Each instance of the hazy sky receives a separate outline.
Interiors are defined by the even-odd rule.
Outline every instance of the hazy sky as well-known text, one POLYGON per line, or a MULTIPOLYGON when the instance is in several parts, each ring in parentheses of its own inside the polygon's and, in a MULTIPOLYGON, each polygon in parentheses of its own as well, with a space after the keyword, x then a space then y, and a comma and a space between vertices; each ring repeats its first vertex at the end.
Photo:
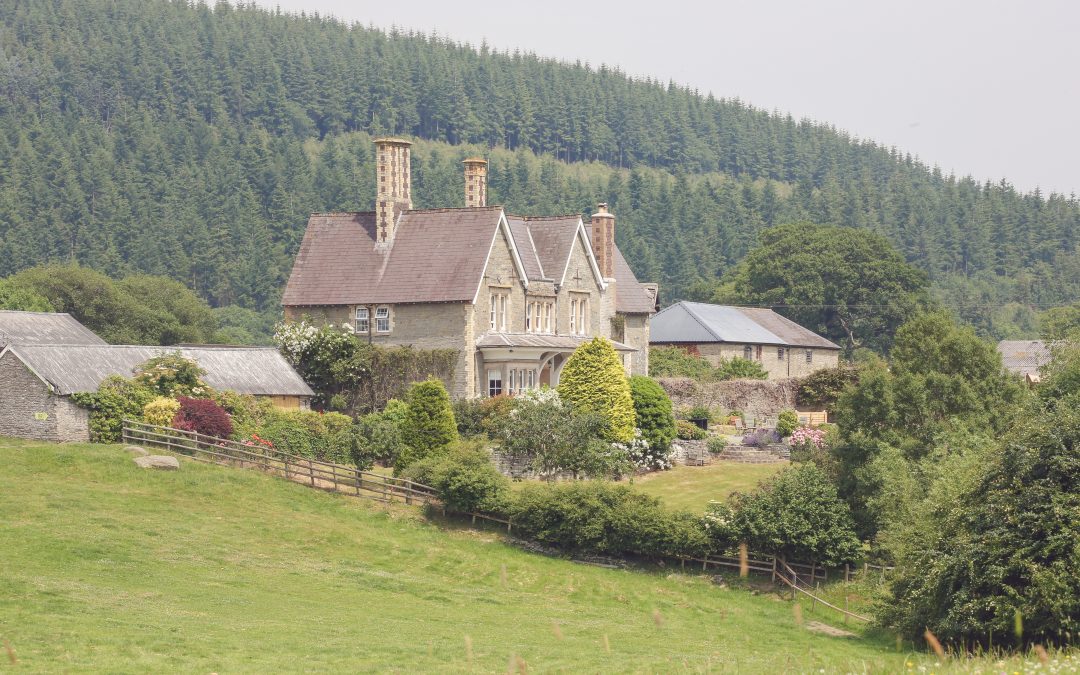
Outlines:
POLYGON ((347 0, 257 0, 260 4, 288 11, 317 12, 381 27, 399 26, 437 33, 477 45, 484 39, 495 48, 518 48, 545 56, 619 66, 624 72, 674 80, 720 97, 739 98, 754 105, 812 118, 907 151, 944 170, 994 180, 1004 177, 1019 188, 1080 194, 1080 2, 1041 0, 1005 3, 994 0, 894 0, 890 2, 819 0, 761 2, 591 1, 547 0, 533 2, 418 0, 407 2, 351 2, 347 0))

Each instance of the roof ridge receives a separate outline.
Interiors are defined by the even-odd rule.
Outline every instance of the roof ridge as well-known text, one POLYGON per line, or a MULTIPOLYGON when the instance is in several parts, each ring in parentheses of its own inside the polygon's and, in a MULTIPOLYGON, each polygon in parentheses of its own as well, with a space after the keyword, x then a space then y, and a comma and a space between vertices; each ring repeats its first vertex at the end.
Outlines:
POLYGON ((708 326, 707 323, 692 310, 689 305, 696 304, 708 304, 706 303, 698 303, 690 301, 681 301, 675 305, 681 305, 688 314, 711 335, 719 342, 725 342, 725 340, 708 326))
POLYGON ((410 209, 403 212, 405 214, 434 213, 443 213, 463 211, 501 210, 504 208, 500 205, 491 205, 482 207, 449 207, 439 208, 417 209, 410 209))
MULTIPOLYGON (((561 215, 537 216, 528 216, 514 215, 513 217, 522 219, 527 222, 536 221, 549 221, 569 219, 582 219, 582 214, 563 214, 561 215)), ((507 217, 511 217, 509 213, 507 217)))
POLYGON ((375 215, 377 211, 331 211, 327 212, 314 212, 310 213, 309 217, 349 216, 366 215, 375 215))

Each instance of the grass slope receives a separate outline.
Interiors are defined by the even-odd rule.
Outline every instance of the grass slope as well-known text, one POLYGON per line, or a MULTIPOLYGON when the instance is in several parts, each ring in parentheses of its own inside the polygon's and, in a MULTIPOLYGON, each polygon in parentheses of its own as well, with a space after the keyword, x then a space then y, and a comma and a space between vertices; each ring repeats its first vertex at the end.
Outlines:
POLYGON ((0 639, 9 641, 20 662, 18 672, 56 671, 169 672, 374 671, 504 672, 520 656, 532 672, 789 671, 899 671, 910 658, 871 638, 833 638, 812 633, 795 624, 791 605, 772 596, 719 588, 702 577, 602 569, 525 553, 488 534, 441 528, 404 507, 389 511, 373 503, 323 493, 251 472, 184 462, 178 473, 141 471, 117 446, 41 445, 0 440, 0 639))
POLYGON ((702 514, 711 500, 722 501, 735 491, 749 492, 759 483, 787 466, 787 462, 767 464, 750 464, 728 461, 718 461, 713 464, 701 467, 687 466, 678 466, 669 471, 657 472, 635 479, 635 486, 641 491, 660 498, 670 507, 702 514))

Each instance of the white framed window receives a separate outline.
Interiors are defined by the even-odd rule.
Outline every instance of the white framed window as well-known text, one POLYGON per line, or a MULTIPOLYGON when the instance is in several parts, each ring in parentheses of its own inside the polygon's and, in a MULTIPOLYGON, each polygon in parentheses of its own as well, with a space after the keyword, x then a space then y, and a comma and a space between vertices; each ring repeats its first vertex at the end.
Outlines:
POLYGON ((532 318, 533 332, 541 332, 541 324, 542 303, 538 302, 534 302, 532 308, 532 318))
POLYGON ((516 377, 515 376, 517 371, 514 369, 509 370, 508 392, 515 393, 515 383, 516 377))
POLYGON ((535 388, 535 377, 536 373, 535 370, 528 370, 528 388, 531 389, 535 388))
POLYGON ((489 397, 494 397, 502 394, 502 374, 500 370, 487 370, 488 386, 488 393, 489 397))
POLYGON ((784 353, 785 351, 783 347, 779 347, 777 350, 777 360, 779 361, 783 361, 784 359, 784 353))
POLYGON ((578 297, 572 297, 570 304, 570 322, 569 333, 573 335, 588 335, 590 331, 589 310, 589 298, 585 294, 578 297))
POLYGON ((744 347, 743 358, 747 360, 753 360, 753 349, 751 345, 745 345, 744 347))
POLYGON ((377 306, 375 314, 376 333, 390 333, 390 308, 387 306, 377 306))
POLYGON ((552 332, 551 318, 553 303, 549 302, 545 302, 543 307, 544 321, 544 332, 548 333, 552 332))
POLYGON ((490 312, 489 321, 491 330, 503 332, 507 331, 508 317, 509 293, 502 291, 496 290, 491 292, 490 299, 490 312))
POLYGON ((806 363, 812 363, 813 359, 813 351, 812 349, 809 349, 805 350, 805 357, 806 363))
POLYGON ((534 332, 533 326, 535 325, 532 321, 532 310, 535 303, 530 301, 526 303, 525 326, 526 332, 534 332))
POLYGON ((370 311, 368 307, 357 307, 355 311, 355 318, 354 329, 356 333, 362 333, 367 334, 370 330, 370 311))
POLYGON ((569 329, 569 334, 576 334, 577 332, 576 328, 577 324, 576 322, 578 301, 575 299, 571 299, 570 304, 569 329))

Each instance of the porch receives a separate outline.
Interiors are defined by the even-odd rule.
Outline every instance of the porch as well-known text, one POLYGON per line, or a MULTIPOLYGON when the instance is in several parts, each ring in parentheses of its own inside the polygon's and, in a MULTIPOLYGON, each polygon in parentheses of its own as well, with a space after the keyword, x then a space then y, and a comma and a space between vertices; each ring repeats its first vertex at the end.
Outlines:
MULTIPOLYGON (((556 387, 559 382, 560 373, 568 358, 578 346, 589 340, 593 336, 574 336, 502 333, 486 333, 477 340, 476 365, 477 380, 476 391, 481 396, 494 396, 502 394, 516 395, 526 390, 543 386, 556 387)), ((624 344, 612 341, 613 346, 619 354, 625 369, 629 367, 629 355, 638 350, 624 344)))

